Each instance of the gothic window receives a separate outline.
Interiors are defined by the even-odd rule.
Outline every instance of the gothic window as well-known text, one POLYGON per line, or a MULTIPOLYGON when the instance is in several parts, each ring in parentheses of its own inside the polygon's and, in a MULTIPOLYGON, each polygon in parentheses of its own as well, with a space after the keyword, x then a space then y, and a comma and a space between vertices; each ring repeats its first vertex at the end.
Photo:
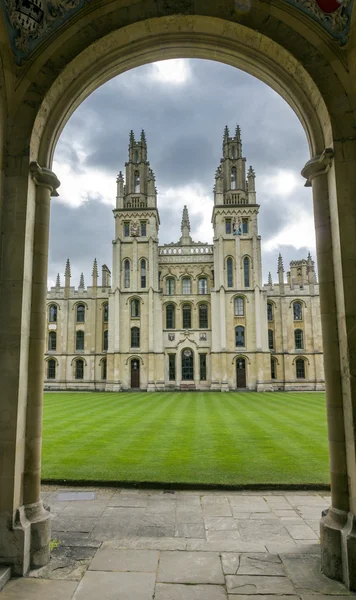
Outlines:
POLYGON ((225 233, 227 234, 231 234, 232 232, 232 220, 230 219, 225 219, 225 233))
POLYGON ((55 379, 56 377, 56 361, 53 359, 52 359, 47 362, 47 379, 55 379))
POLYGON ((143 259, 141 261, 141 288, 145 288, 146 286, 146 261, 147 260, 143 259))
POLYGON ((296 378, 300 379, 304 379, 305 377, 305 361, 302 359, 297 359, 295 365, 296 363, 296 378))
POLYGON ((233 167, 231 170, 231 190, 235 190, 237 187, 237 172, 236 167, 233 167))
POLYGON ((200 305, 199 306, 199 328, 201 329, 208 328, 208 307, 206 304, 202 304, 200 305))
POLYGON ((130 286, 130 262, 127 258, 124 263, 124 286, 125 288, 129 288, 130 286))
POLYGON ((235 146, 233 146, 231 152, 231 158, 234 159, 236 158, 236 150, 235 146))
POLYGON ((169 357, 169 380, 171 381, 175 381, 176 377, 176 358, 175 354, 169 354, 168 359, 169 357))
POLYGON ((234 301, 234 312, 235 316, 244 316, 244 299, 240 297, 236 297, 234 301))
POLYGON ((182 293, 185 294, 191 294, 191 279, 189 278, 183 278, 182 281, 182 293))
POLYGON ((83 379, 84 377, 84 361, 81 359, 80 359, 76 361, 75 366, 75 379, 83 379))
POLYGON ((249 258, 247 257, 245 257, 243 262, 244 274, 244 287, 249 287, 250 285, 250 271, 249 258))
POLYGON ((200 354, 199 356, 200 360, 200 379, 201 381, 205 381, 207 377, 207 373, 206 356, 208 355, 204 354, 200 354))
POLYGON ((175 306, 171 304, 166 306, 166 328, 169 329, 174 329, 175 327, 175 306))
POLYGON ((277 362, 275 358, 271 358, 271 379, 276 379, 277 377, 277 362))
POLYGON ((83 323, 85 320, 85 306, 82 304, 78 304, 76 310, 76 321, 79 323, 83 323))
POLYGON ((136 318, 140 317, 140 302, 138 299, 134 299, 132 300, 131 301, 131 318, 136 318))
POLYGON ((182 380, 185 381, 190 380, 194 380, 194 360, 193 353, 191 349, 186 349, 182 351, 182 380))
POLYGON ((269 349, 273 349, 274 347, 274 334, 273 330, 269 329, 268 332, 268 345, 269 349))
POLYGON ((295 344, 295 348, 298 349, 303 349, 304 345, 303 340, 303 331, 300 329, 296 329, 294 332, 295 344))
POLYGON ((138 150, 135 150, 134 157, 136 165, 139 161, 139 155, 138 150))
POLYGON ((248 234, 248 220, 247 218, 243 218, 242 221, 242 233, 244 234, 248 234))
POLYGON ((175 293, 175 281, 173 277, 170 277, 166 279, 166 294, 169 295, 174 295, 175 293))
POLYGON ((48 337, 48 350, 51 351, 56 351, 57 334, 53 331, 50 331, 48 337))
POLYGON ((140 329, 137 327, 132 327, 131 330, 131 348, 139 348, 140 346, 140 329))
POLYGON ((79 330, 79 331, 76 332, 76 351, 84 351, 84 331, 79 330))
POLYGON ((107 359, 103 359, 101 362, 101 378, 102 380, 106 380, 107 378, 107 359))
POLYGON ((124 237, 130 237, 130 223, 126 221, 126 223, 125 221, 123 225, 124 227, 124 237))
POLYGON ((107 351, 108 349, 108 330, 104 330, 103 337, 103 351, 107 351))
POLYGON ((140 193, 140 175, 139 171, 135 171, 134 176, 134 192, 136 193, 140 193))
POLYGON ((302 320, 302 306, 300 302, 295 302, 293 305, 293 316, 294 320, 302 320))
POLYGON ((190 329, 191 327, 191 307, 188 303, 188 305, 183 305, 182 314, 183 315, 182 324, 183 329, 190 329))
POLYGON ((226 262, 227 274, 227 287, 233 287, 233 261, 231 257, 229 257, 226 262))
POLYGON ((49 306, 49 322, 53 322, 56 323, 57 321, 57 306, 52 304, 52 305, 49 306))
POLYGON ((103 309, 103 321, 104 323, 108 323, 109 309, 108 303, 105 303, 103 309))
POLYGON ((235 329, 235 335, 236 343, 236 347, 245 347, 245 328, 242 326, 237 326, 235 329))
POLYGON ((271 303, 267 303, 267 317, 268 321, 273 321, 273 305, 271 303))
POLYGON ((141 230, 140 234, 142 237, 146 237, 147 233, 147 225, 146 221, 141 221, 141 230))
POLYGON ((208 287, 207 278, 200 278, 198 281, 198 293, 201 294, 207 294, 208 292, 208 287))

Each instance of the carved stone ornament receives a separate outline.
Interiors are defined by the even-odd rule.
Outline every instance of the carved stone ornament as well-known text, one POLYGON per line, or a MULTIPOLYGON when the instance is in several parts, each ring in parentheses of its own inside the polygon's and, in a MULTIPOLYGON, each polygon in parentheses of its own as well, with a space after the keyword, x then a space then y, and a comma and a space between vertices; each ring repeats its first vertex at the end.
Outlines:
POLYGON ((138 221, 133 221, 131 224, 131 236, 135 237, 139 236, 139 225, 138 221))
POLYGON ((60 182, 54 172, 49 169, 42 167, 35 161, 30 163, 29 168, 32 178, 37 185, 45 187, 49 189, 52 197, 58 196, 57 188, 60 186, 60 182))
POLYGON ((18 63, 21 63, 22 59, 27 58, 37 45, 55 29, 61 25, 73 14, 92 0, 0 0, 1 4, 3 5, 11 44, 18 63))
POLYGON ((352 8, 354 0, 286 0, 288 3, 297 7, 314 19, 336 39, 342 44, 346 43, 350 28, 352 8))

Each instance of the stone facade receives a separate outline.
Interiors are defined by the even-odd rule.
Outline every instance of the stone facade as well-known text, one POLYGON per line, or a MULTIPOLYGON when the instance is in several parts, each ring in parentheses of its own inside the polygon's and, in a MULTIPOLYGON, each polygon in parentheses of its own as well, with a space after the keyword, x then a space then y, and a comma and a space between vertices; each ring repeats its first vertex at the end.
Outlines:
POLYGON ((60 284, 60 278, 47 295, 47 343, 45 389, 80 389, 116 391, 134 388, 148 390, 181 389, 217 390, 247 389, 254 390, 324 390, 324 379, 319 294, 314 265, 310 255, 304 260, 292 261, 285 281, 282 257, 278 259, 278 282, 262 284, 261 238, 258 233, 259 206, 256 202, 255 174, 251 166, 246 174, 246 160, 242 154, 241 132, 238 126, 233 137, 225 128, 223 143, 223 156, 215 176, 213 216, 214 241, 212 245, 192 241, 188 211, 184 207, 180 241, 160 246, 158 241, 159 219, 155 178, 147 159, 147 144, 143 131, 138 142, 131 131, 125 181, 121 171, 117 179, 117 197, 115 211, 115 239, 113 245, 113 273, 104 265, 102 269, 102 283, 98 284, 98 266, 94 261, 91 287, 85 288, 83 276, 77 290, 70 285, 70 263, 66 264, 64 288, 60 284))

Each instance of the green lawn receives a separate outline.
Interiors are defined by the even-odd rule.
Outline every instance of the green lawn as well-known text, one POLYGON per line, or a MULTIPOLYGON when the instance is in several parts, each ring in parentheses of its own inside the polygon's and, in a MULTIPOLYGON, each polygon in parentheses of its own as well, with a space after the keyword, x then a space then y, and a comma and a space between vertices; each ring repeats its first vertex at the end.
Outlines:
POLYGON ((113 393, 45 393, 43 445, 43 479, 92 480, 240 485, 245 484, 312 484, 329 482, 325 397, 322 393, 113 393))

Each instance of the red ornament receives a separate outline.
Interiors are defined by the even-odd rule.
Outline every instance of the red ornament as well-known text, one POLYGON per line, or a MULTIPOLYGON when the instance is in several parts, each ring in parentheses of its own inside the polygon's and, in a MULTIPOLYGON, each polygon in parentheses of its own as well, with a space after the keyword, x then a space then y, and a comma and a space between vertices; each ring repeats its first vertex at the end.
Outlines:
POLYGON ((330 14, 334 12, 339 9, 342 4, 342 0, 315 0, 322 11, 328 14, 330 14))

